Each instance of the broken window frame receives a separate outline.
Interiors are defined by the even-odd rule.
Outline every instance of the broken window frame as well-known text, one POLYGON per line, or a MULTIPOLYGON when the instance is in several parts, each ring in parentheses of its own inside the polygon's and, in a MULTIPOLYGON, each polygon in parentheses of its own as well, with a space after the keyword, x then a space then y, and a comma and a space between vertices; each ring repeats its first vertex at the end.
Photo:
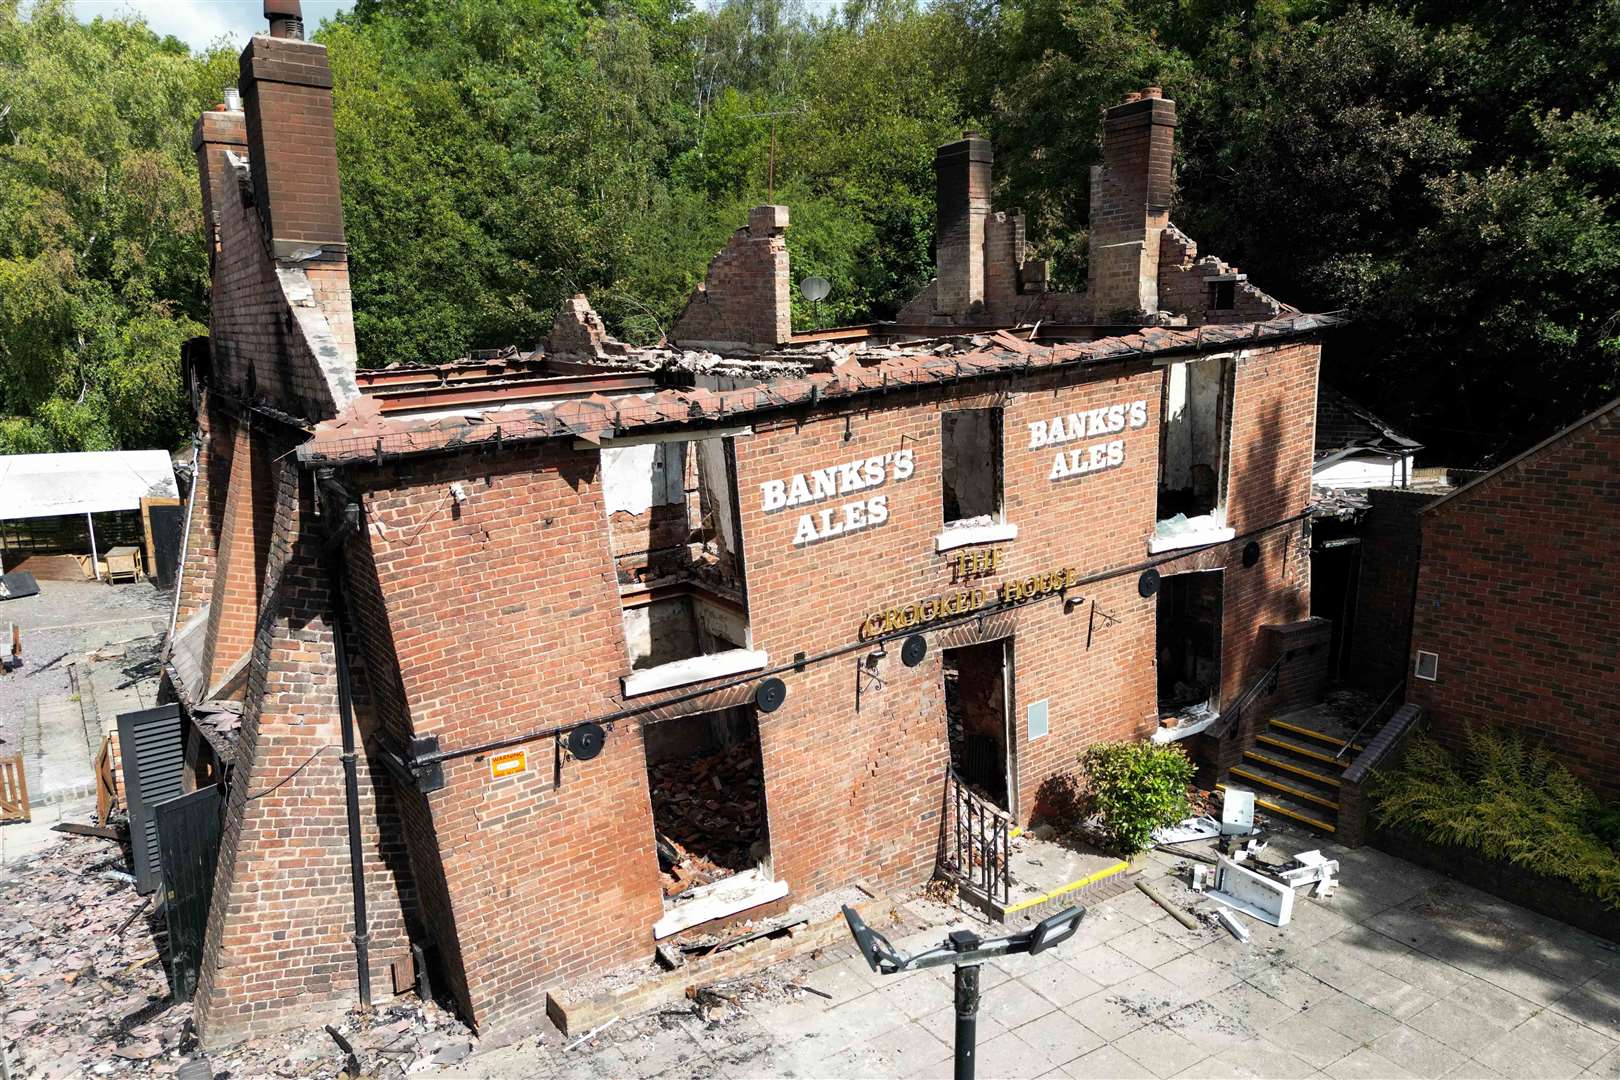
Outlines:
MULTIPOLYGON (((735 439, 753 434, 749 427, 666 433, 575 445, 597 451, 608 545, 625 619, 624 635, 628 673, 620 678, 623 697, 628 698, 767 668, 768 654, 754 648, 748 609, 741 510, 737 484, 735 439), (691 523, 695 495, 699 515, 683 543, 642 552, 614 551, 613 518, 617 512, 641 513, 639 501, 615 499, 613 474, 625 475, 625 467, 617 462, 616 452, 644 446, 681 446, 681 510, 691 523), (713 540, 719 561, 730 560, 735 589, 696 572, 701 560, 693 559, 672 577, 630 582, 620 580, 620 562, 628 556, 647 555, 650 572, 653 554, 697 548, 709 551, 713 540), (690 650, 679 646, 673 651, 686 653, 656 664, 635 665, 657 652, 651 620, 655 605, 686 604, 691 622, 690 650), (704 445, 719 443, 726 481, 718 489, 705 481, 704 460, 716 460, 704 445), (631 612, 647 611, 649 647, 645 653, 637 654, 631 612), (740 617, 734 640, 710 629, 740 617), (709 636, 733 647, 702 651, 709 636), (689 460, 696 484, 686 487, 689 460)), ((659 481, 656 472, 649 482, 648 514, 657 506, 676 506, 674 502, 657 502, 659 481)), ((654 450, 654 458, 669 468, 670 451, 654 450)), ((665 473, 663 495, 674 489, 665 473)))
POLYGON ((961 547, 1016 539, 1018 527, 1006 521, 1004 409, 998 405, 972 408, 947 408, 940 411, 940 468, 941 530, 935 541, 936 553, 961 547), (965 413, 989 413, 992 431, 978 443, 988 447, 993 457, 990 468, 993 473, 993 510, 955 519, 947 517, 949 495, 959 489, 951 480, 954 466, 948 456, 950 443, 945 434, 949 417, 965 413))
MULTIPOLYGON (((1161 578, 1158 604, 1172 601, 1178 591, 1196 578, 1214 586, 1214 615, 1212 629, 1212 658, 1215 668, 1208 694, 1202 702, 1166 708, 1156 684, 1156 708, 1160 719, 1189 713, 1202 707, 1207 713, 1194 723, 1160 730, 1168 733, 1161 741, 1179 740, 1210 726, 1220 718, 1222 703, 1222 676, 1224 671, 1225 591, 1225 568, 1207 570, 1191 570, 1176 574, 1167 574, 1161 578)), ((1156 680, 1161 677, 1160 663, 1162 626, 1160 617, 1156 610, 1154 651, 1156 680)))
MULTIPOLYGON (((765 856, 748 869, 740 870, 693 888, 684 899, 671 899, 661 894, 662 912, 652 929, 654 941, 661 941, 700 924, 730 917, 785 897, 791 891, 788 882, 775 876, 769 816, 770 797, 764 759, 763 734, 758 710, 752 704, 732 707, 744 709, 749 719, 759 775, 761 803, 760 810, 765 856)), ((733 710, 719 708, 658 721, 659 725, 696 723, 733 710)), ((652 857, 657 864, 660 833, 655 812, 652 816, 652 857)), ((653 763, 647 756, 648 739, 644 736, 643 758, 647 769, 650 804, 653 763)))
MULTIPOLYGON (((1148 553, 1152 554, 1232 540, 1236 533, 1227 524, 1231 438, 1237 361, 1242 354, 1221 353, 1181 360, 1169 360, 1156 363, 1164 372, 1161 386, 1158 476, 1156 492, 1155 529, 1148 542, 1148 553), (1177 515, 1163 516, 1172 421, 1171 397, 1178 370, 1185 372, 1189 410, 1194 370, 1206 372, 1211 369, 1195 367, 1204 364, 1218 364, 1220 385, 1216 401, 1217 416, 1214 425, 1218 446, 1214 470, 1215 496, 1210 511, 1184 518, 1187 528, 1167 529, 1177 515)), ((1189 460, 1189 471, 1200 462, 1189 460)))

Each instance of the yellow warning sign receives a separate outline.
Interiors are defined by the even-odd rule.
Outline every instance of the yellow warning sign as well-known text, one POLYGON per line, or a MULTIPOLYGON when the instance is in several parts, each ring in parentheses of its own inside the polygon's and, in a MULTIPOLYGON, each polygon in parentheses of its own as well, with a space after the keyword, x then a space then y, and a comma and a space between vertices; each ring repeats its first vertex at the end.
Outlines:
POLYGON ((500 754, 492 756, 490 760, 490 772, 492 779, 498 779, 524 772, 527 768, 527 758, 526 751, 519 750, 500 754))

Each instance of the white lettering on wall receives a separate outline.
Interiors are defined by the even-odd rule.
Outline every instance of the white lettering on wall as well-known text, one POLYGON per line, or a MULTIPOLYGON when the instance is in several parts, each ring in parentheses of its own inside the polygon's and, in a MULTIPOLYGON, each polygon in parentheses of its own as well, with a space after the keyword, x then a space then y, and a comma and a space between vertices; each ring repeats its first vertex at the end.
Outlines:
MULTIPOLYGON (((898 482, 911 478, 915 472, 914 451, 905 449, 761 483, 761 506, 766 513, 812 504, 881 486, 891 480, 898 482)), ((827 507, 801 514, 792 543, 797 546, 882 525, 889 520, 888 494, 876 494, 834 507, 827 507)))
MULTIPOLYGON (((1084 412, 1071 413, 1029 423, 1031 451, 1061 446, 1104 435, 1112 435, 1145 427, 1148 417, 1146 399, 1117 403, 1084 412)), ((1115 439, 1056 450, 1048 477, 1049 481, 1115 468, 1124 463, 1124 439, 1115 439)))

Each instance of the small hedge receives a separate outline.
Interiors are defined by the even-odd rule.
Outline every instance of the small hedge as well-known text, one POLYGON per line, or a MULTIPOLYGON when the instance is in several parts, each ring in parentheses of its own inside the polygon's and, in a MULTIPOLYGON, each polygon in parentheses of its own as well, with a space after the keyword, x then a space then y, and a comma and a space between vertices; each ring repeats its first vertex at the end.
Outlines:
POLYGON ((1616 851, 1616 809, 1605 807, 1545 749, 1512 732, 1482 729, 1467 731, 1463 750, 1456 755, 1427 735, 1412 736, 1399 766, 1378 778, 1373 789, 1373 811, 1379 824, 1436 843, 1463 847, 1545 876, 1564 879, 1613 908, 1620 909, 1620 851, 1616 851))
POLYGON ((1100 817, 1105 841, 1125 855, 1131 855, 1150 847, 1152 830, 1179 822, 1188 815, 1189 807, 1186 790, 1196 768, 1181 747, 1141 743, 1102 743, 1087 749, 1080 759, 1087 775, 1091 804, 1100 817))

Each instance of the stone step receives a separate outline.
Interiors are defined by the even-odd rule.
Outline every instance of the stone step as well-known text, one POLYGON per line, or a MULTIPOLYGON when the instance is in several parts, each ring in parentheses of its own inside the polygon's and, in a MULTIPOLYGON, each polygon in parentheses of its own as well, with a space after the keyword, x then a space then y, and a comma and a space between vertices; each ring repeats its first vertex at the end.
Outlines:
POLYGON ((1278 773, 1244 762, 1229 770, 1231 776, 1239 778, 1258 788, 1263 788, 1287 797, 1294 801, 1310 804, 1318 810, 1336 814, 1338 803, 1333 793, 1313 790, 1304 783, 1286 774, 1278 773))
MULTIPOLYGON (((1256 791, 1256 806, 1263 810, 1271 812, 1321 832, 1331 834, 1335 832, 1336 814, 1325 811, 1319 807, 1299 803, 1285 795, 1269 790, 1256 791)), ((1226 783, 1218 783, 1215 788, 1224 792, 1229 788, 1226 783)))
MULTIPOLYGON (((1329 789, 1329 794, 1335 794, 1341 783, 1342 770, 1312 762, 1308 759, 1293 759, 1270 752, 1263 747, 1259 749, 1245 751, 1242 764, 1278 778, 1329 789)), ((1317 790, 1308 786, 1306 790, 1317 790)))
MULTIPOLYGON (((1273 732, 1279 730, 1293 736, 1306 740, 1308 745, 1331 748, 1330 753, 1336 753, 1345 744, 1342 738, 1320 732, 1304 726, 1274 718, 1268 722, 1273 732)), ((1354 743, 1351 748, 1357 751, 1364 749, 1364 744, 1354 743)))
POLYGON ((1291 737, 1277 730, 1268 730, 1257 737, 1256 742, 1261 751, 1271 756, 1281 755, 1290 760, 1309 762, 1314 765, 1330 768, 1337 772, 1341 772, 1348 767, 1352 759, 1349 755, 1335 759, 1335 751, 1328 751, 1318 743, 1308 743, 1302 739, 1291 737))

